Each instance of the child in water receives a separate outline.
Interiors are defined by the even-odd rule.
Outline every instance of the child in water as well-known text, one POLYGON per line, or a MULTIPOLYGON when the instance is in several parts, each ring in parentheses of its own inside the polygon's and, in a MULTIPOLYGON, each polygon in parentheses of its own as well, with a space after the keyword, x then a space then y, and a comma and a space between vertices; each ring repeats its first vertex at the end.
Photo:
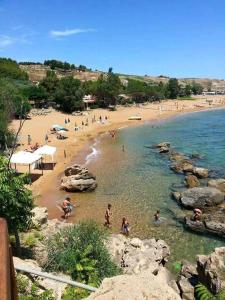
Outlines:
POLYGON ((129 231, 130 231, 129 227, 129 223, 125 217, 122 218, 121 232, 126 235, 129 235, 129 231))
POLYGON ((158 223, 160 220, 160 210, 157 210, 155 214, 154 215, 155 222, 158 223))

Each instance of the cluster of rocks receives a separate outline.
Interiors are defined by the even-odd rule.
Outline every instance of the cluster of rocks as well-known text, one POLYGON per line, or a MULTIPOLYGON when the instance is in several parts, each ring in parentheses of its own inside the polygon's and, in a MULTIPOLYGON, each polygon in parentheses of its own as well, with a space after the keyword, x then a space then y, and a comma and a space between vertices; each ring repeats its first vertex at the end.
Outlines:
POLYGON ((96 177, 91 173, 90 173, 86 167, 81 165, 76 164, 72 166, 65 169, 65 175, 61 180, 61 189, 63 189, 69 192, 89 192, 95 190, 97 186, 96 177))
POLYGON ((223 205, 225 193, 225 179, 221 178, 217 179, 209 179, 210 173, 208 169, 197 166, 194 165, 194 160, 199 159, 201 155, 194 154, 189 157, 185 154, 172 151, 171 147, 169 142, 163 142, 155 146, 159 149, 159 153, 168 153, 168 158, 172 163, 170 167, 175 173, 185 175, 184 181, 186 188, 180 191, 173 191, 172 194, 173 198, 183 207, 189 209, 200 208, 204 213, 201 221, 192 221, 189 217, 185 217, 183 222, 187 228, 197 232, 215 234, 221 236, 225 236, 225 224, 221 216, 224 215, 223 205))
POLYGON ((201 283, 208 288, 209 291, 214 295, 220 292, 220 290, 225 288, 225 279, 224 275, 225 269, 225 247, 221 247, 219 248, 215 248, 214 252, 209 255, 198 255, 196 259, 196 265, 185 262, 183 263, 181 271, 177 281, 178 286, 180 290, 181 298, 188 300, 195 300, 194 292, 194 288, 196 284, 201 283))
POLYGON ((164 266, 170 254, 169 248, 165 242, 161 240, 150 239, 142 240, 138 238, 127 238, 121 235, 111 235, 106 245, 113 259, 122 269, 125 274, 109 278, 104 279, 98 290, 87 298, 89 300, 110 300, 114 299, 121 300, 127 299, 132 300, 152 299, 163 300, 176 300, 181 299, 180 292, 176 283, 169 271, 164 266))

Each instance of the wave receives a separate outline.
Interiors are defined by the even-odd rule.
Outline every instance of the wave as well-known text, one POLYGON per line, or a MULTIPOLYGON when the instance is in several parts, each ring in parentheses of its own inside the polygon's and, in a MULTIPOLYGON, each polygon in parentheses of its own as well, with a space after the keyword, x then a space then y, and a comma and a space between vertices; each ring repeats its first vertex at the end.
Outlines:
POLYGON ((98 141, 97 141, 93 144, 94 145, 90 147, 92 151, 86 156, 86 164, 89 164, 91 160, 92 160, 98 156, 100 152, 100 151, 95 148, 95 147, 98 143, 98 141))

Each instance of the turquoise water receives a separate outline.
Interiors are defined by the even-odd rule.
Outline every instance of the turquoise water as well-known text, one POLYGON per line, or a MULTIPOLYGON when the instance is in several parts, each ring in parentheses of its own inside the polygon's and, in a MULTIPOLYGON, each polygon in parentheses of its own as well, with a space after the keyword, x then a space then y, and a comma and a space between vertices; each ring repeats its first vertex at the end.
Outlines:
POLYGON ((179 186, 183 181, 183 176, 174 174, 169 168, 170 164, 167 156, 158 154, 155 150, 144 147, 146 145, 152 146, 161 141, 169 141, 175 150, 189 154, 197 152, 202 155, 202 160, 195 161, 197 165, 206 167, 213 171, 213 176, 225 176, 225 110, 215 110, 188 114, 158 123, 148 123, 142 126, 120 130, 115 140, 108 135, 104 135, 94 146, 93 156, 89 156, 89 168, 97 175, 98 187, 94 193, 75 195, 75 199, 79 198, 80 206, 80 213, 74 216, 75 220, 93 218, 100 222, 104 222, 104 214, 107 203, 111 203, 113 207, 113 232, 119 232, 122 217, 126 215, 131 225, 131 235, 143 238, 162 238, 170 245, 173 261, 184 259, 194 260, 196 254, 208 253, 217 246, 225 246, 225 242, 214 237, 206 237, 186 231, 174 216, 185 213, 170 196, 172 186, 179 186), (160 209, 163 222, 159 227, 154 224, 153 215, 157 209, 160 209), (125 152, 122 151, 122 145, 125 145, 125 152))

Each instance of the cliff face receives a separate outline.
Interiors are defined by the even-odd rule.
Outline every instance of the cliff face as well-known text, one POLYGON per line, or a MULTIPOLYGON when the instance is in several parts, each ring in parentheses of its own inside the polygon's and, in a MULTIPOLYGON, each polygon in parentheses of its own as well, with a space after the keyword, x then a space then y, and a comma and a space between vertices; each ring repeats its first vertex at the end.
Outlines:
MULTIPOLYGON (((179 80, 180 84, 186 85, 187 83, 191 83, 194 81, 202 85, 206 91, 209 87, 213 91, 225 91, 225 81, 221 79, 199 78, 180 78, 179 80)), ((105 72, 93 71, 80 72, 75 70, 71 71, 64 71, 59 69, 55 71, 57 75, 60 78, 64 76, 72 75, 73 77, 78 79, 82 81, 91 80, 97 80, 100 74, 105 72)), ((43 65, 20 65, 21 69, 27 72, 31 81, 38 81, 42 80, 45 76, 47 70, 50 70, 50 67, 43 65)), ((161 76, 156 77, 150 76, 146 76, 124 75, 119 75, 122 81, 128 79, 126 78, 136 79, 148 82, 154 82, 159 83, 160 81, 166 83, 170 78, 161 76)))

